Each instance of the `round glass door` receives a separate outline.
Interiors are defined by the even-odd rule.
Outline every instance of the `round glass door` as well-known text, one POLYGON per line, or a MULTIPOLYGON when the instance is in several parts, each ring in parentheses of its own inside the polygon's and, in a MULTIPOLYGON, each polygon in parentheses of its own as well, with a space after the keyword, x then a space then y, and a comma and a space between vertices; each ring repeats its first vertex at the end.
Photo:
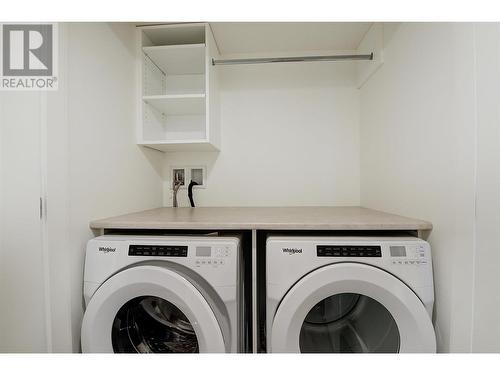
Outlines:
POLYGON ((308 313, 300 329, 299 342, 300 351, 304 353, 398 353, 400 345, 400 337, 398 328, 394 319, 390 313, 382 304, 371 298, 362 294, 346 293, 341 293, 326 298, 316 304, 308 313))
POLYGON ((195 332, 189 320, 184 313, 173 304, 162 298, 151 296, 140 296, 129 301, 120 308, 114 320, 112 328, 112 345, 115 353, 199 353, 199 344, 195 332))

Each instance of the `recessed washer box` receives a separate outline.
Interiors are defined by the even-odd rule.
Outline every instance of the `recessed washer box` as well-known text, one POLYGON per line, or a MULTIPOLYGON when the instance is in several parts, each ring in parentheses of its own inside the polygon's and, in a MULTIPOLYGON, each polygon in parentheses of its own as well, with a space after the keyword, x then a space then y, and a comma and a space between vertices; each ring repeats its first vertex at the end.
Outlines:
POLYGON ((206 166, 172 166, 170 172, 171 184, 172 188, 174 183, 176 173, 179 173, 182 177, 183 182, 180 188, 187 188, 192 180, 198 184, 193 187, 196 188, 206 188, 206 166))

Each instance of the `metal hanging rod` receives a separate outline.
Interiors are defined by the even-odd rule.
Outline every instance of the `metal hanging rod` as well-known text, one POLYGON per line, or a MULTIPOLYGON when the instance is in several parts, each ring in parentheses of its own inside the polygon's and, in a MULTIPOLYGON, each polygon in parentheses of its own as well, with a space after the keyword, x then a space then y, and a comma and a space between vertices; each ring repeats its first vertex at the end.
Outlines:
POLYGON ((286 62, 302 62, 325 61, 350 61, 369 60, 373 60, 373 53, 368 54, 354 55, 339 55, 317 56, 308 56, 286 57, 278 57, 237 59, 228 59, 216 60, 212 59, 212 65, 227 65, 250 64, 275 63, 286 62))

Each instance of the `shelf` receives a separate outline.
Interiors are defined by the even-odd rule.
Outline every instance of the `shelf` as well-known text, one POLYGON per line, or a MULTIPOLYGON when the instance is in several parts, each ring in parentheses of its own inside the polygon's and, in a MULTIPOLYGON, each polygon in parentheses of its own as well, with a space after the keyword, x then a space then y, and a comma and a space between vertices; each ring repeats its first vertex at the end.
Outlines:
POLYGON ((178 95, 165 95, 143 96, 143 101, 156 109, 165 115, 180 115, 205 114, 205 94, 180 94, 178 95))
POLYGON ((179 140, 177 141, 174 140, 170 141, 158 141, 152 142, 145 141, 138 144, 164 152, 185 151, 216 151, 220 150, 211 143, 206 140, 179 140))
POLYGON ((143 44, 147 41, 149 44, 156 45, 173 45, 186 44, 205 43, 205 23, 196 23, 194 24, 182 24, 158 25, 142 26, 141 29, 146 39, 143 44))
POLYGON ((151 46, 142 48, 144 53, 167 75, 201 74, 205 74, 205 44, 187 44, 183 45, 151 46))

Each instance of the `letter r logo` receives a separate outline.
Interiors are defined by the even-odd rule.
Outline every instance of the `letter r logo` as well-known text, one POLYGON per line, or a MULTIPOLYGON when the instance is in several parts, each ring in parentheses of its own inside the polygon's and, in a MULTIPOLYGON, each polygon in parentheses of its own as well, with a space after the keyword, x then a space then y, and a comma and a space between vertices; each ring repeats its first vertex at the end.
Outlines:
POLYGON ((53 36, 51 24, 10 24, 8 25, 3 25, 3 36, 2 40, 3 44, 3 76, 52 76, 53 64, 53 36))

